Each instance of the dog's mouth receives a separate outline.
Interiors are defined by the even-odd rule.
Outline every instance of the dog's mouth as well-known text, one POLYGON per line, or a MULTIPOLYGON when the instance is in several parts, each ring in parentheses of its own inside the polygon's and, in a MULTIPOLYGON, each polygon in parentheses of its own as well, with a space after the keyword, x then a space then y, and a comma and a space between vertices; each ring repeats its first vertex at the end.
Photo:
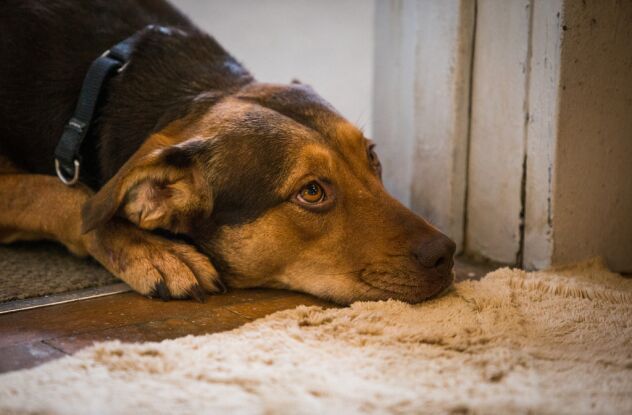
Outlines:
POLYGON ((449 278, 443 288, 442 288, 434 294, 432 295, 428 298, 426 300, 437 298, 442 296, 453 289, 454 287, 454 282, 456 275, 455 271, 451 271, 449 278))
POLYGON ((403 276, 399 273, 392 274, 382 273, 360 274, 359 277, 362 283, 384 294, 385 299, 390 298, 405 301, 413 304, 439 297, 451 289, 455 276, 454 271, 451 271, 449 276, 445 277, 440 277, 422 278, 410 276, 403 276))

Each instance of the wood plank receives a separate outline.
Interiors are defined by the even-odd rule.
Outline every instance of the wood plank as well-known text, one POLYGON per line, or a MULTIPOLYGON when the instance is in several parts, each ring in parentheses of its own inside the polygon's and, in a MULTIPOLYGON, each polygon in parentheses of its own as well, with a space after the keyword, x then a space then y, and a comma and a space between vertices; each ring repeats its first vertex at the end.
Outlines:
POLYGON ((530 0, 507 1, 503 0, 478 0, 477 6, 476 38, 472 85, 471 122, 469 155, 466 244, 467 252, 507 264, 514 264, 520 261, 521 245, 522 182, 525 155, 527 96, 529 74, 530 0))
POLYGON ((375 62, 373 116, 373 137, 379 146, 378 150, 383 167, 383 178, 386 188, 400 201, 406 205, 410 205, 413 162, 412 155, 414 151, 414 95, 415 35, 417 28, 416 3, 410 2, 377 1, 375 5, 376 9, 375 34, 375 62))
POLYGON ((416 41, 415 71, 414 92, 414 116, 415 145, 412 154, 411 207, 452 238, 457 245, 457 251, 461 252, 463 248, 469 123, 469 111, 470 81, 475 19, 475 1, 418 1, 416 41))
POLYGON ((63 352, 41 342, 28 343, 0 348, 0 373, 33 367, 48 361, 65 356, 63 352))
POLYGON ((198 316, 191 318, 170 318, 142 323, 95 331, 69 336, 46 340, 45 343, 67 353, 73 353, 96 342, 118 340, 125 342, 161 341, 167 339, 172 339, 189 335, 202 335, 234 329, 250 321, 249 319, 223 308, 207 311, 203 316, 198 316))
POLYGON ((467 150, 470 72, 475 5, 475 1, 376 1, 375 50, 374 136, 383 165, 385 187, 400 201, 425 217, 456 241, 459 252, 462 248, 467 150))
POLYGON ((226 306, 226 309, 233 311, 239 315, 249 319, 254 319, 261 318, 278 311, 296 308, 301 305, 311 306, 332 307, 336 307, 335 304, 310 296, 301 294, 296 294, 291 296, 268 299, 264 301, 260 301, 251 303, 243 303, 226 306))
POLYGON ((201 316, 216 308, 236 304, 247 303, 292 295, 289 291, 277 290, 253 289, 255 290, 235 290, 225 294, 209 297, 206 303, 202 304, 192 301, 164 301, 148 299, 135 293, 126 293, 84 301, 31 310, 0 316, 0 347, 32 342, 78 334, 99 329, 106 329, 157 320, 162 320, 167 316, 174 319, 201 316))
POLYGON ((532 54, 529 87, 529 119, 527 128, 525 202, 523 261, 522 266, 528 269, 541 269, 550 266, 553 252, 553 163, 557 156, 557 140, 559 129, 559 89, 560 89, 562 26, 560 18, 563 14, 564 0, 534 1, 532 36, 532 54))
MULTIPOLYGON (((559 61, 559 84, 548 87, 557 92, 557 113, 551 112, 546 114, 548 122, 558 124, 554 136, 546 137, 555 148, 549 179, 552 236, 551 265, 555 266, 567 264, 598 256, 602 257, 612 271, 632 271, 632 17, 632 1, 563 1, 561 17, 555 27, 544 27, 551 36, 560 36, 561 47, 559 57, 553 56, 552 61, 559 61)), ((529 156, 549 158, 546 149, 544 153, 529 154, 529 156)), ((558 40, 549 38, 549 44, 558 40)))

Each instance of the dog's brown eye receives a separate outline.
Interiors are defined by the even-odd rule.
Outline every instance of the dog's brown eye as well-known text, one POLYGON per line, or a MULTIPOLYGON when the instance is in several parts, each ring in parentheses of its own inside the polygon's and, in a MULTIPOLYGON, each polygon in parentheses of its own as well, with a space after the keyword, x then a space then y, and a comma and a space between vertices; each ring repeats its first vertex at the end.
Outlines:
POLYGON ((322 188, 318 183, 314 182, 310 182, 300 191, 298 196, 301 201, 311 204, 318 203, 324 199, 325 194, 322 188))

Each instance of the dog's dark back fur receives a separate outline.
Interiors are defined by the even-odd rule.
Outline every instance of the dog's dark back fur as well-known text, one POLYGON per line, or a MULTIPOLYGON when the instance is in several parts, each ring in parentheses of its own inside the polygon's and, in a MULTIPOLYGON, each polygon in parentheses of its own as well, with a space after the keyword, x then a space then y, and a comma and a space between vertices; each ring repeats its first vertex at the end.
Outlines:
POLYGON ((83 2, 60 0, 4 0, 0 6, 0 52, 3 62, 0 68, 0 151, 25 170, 36 173, 54 174, 53 153, 65 124, 72 115, 84 76, 91 62, 107 49, 150 24, 164 25, 184 29, 167 36, 157 30, 146 30, 137 43, 130 65, 107 85, 105 101, 96 124, 83 146, 82 180, 97 188, 113 176, 150 133, 183 115, 180 111, 207 104, 228 91, 252 81, 252 77, 211 37, 197 30, 190 21, 167 3, 160 0, 94 0, 83 2), (217 91, 199 102, 193 105, 194 98, 203 92, 217 91))

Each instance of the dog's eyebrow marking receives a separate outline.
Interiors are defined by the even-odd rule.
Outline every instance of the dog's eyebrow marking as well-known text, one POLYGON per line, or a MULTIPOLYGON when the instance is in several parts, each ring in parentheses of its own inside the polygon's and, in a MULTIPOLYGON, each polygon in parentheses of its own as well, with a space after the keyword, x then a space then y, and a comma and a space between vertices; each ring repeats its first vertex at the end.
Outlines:
POLYGON ((344 120, 334 124, 334 149, 345 161, 362 166, 365 164, 365 156, 367 144, 367 140, 359 129, 352 124, 344 120))
POLYGON ((347 143, 350 139, 354 144, 362 144, 363 147, 367 141, 361 130, 352 124, 348 122, 343 120, 336 123, 335 127, 336 137, 343 142, 347 143))
POLYGON ((334 169, 332 158, 328 149, 319 144, 311 143, 302 147, 297 157, 298 163, 287 176, 279 189, 280 194, 287 194, 294 190, 298 185, 299 180, 307 175, 319 175, 331 176, 334 169), (315 165, 320 168, 314 168, 315 165))

